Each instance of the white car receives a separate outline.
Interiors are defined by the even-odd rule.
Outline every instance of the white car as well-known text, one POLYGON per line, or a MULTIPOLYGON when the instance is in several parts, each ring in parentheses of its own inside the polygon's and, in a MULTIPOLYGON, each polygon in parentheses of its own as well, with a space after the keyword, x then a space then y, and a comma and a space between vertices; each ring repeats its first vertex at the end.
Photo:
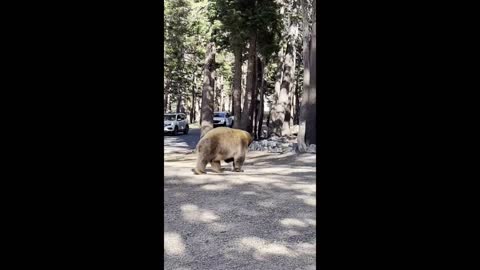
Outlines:
POLYGON ((164 114, 164 133, 171 133, 174 135, 178 135, 178 132, 183 132, 183 134, 188 134, 189 128, 188 121, 185 114, 183 113, 171 113, 167 114, 164 114))
POLYGON ((225 112, 214 112, 213 123, 214 127, 222 126, 231 127, 233 126, 233 118, 229 113, 225 112))

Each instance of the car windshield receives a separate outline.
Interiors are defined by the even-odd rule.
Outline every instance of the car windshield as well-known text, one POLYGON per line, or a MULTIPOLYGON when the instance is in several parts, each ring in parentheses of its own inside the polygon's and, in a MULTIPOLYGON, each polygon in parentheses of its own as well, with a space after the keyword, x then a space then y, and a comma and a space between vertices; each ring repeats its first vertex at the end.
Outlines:
POLYGON ((214 117, 220 117, 220 118, 224 117, 224 113, 214 113, 214 117))
POLYGON ((164 121, 175 121, 176 117, 176 115, 164 115, 164 121))

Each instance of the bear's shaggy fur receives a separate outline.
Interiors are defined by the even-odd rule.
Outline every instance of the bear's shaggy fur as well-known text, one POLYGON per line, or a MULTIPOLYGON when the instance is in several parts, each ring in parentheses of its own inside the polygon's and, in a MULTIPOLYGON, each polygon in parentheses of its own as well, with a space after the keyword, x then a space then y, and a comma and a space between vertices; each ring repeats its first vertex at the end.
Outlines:
POLYGON ((197 161, 196 168, 192 170, 196 174, 206 174, 205 170, 207 163, 211 164, 213 171, 220 173, 223 171, 219 162, 223 160, 228 163, 233 161, 233 169, 237 172, 242 172, 241 168, 243 165, 248 148, 248 146, 252 143, 253 139, 251 135, 247 132, 242 130, 224 127, 219 127, 209 131, 201 138, 196 147, 197 157, 197 161))

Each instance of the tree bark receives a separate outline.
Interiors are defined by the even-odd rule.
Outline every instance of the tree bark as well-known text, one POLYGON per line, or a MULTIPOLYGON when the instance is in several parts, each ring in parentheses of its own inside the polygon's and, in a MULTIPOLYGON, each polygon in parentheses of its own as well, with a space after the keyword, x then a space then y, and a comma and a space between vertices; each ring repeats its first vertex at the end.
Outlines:
POLYGON ((251 133, 255 134, 255 129, 256 123, 255 118, 256 120, 257 101, 258 91, 257 87, 258 69, 258 58, 259 57, 255 56, 254 67, 252 79, 252 92, 251 113, 251 121, 250 121, 248 130, 250 130, 250 134, 251 133))
POLYGON ((261 71, 262 76, 261 77, 260 96, 260 100, 258 114, 257 120, 258 124, 257 131, 257 139, 261 139, 262 137, 262 128, 264 113, 264 95, 265 93, 264 82, 265 66, 267 66, 267 61, 265 60, 262 62, 261 60, 261 67, 262 73, 261 71))
POLYGON ((196 110, 198 115, 199 115, 199 124, 201 124, 201 116, 202 118, 201 109, 202 97, 200 94, 197 98, 196 110))
POLYGON ((171 98, 172 100, 170 93, 169 96, 168 111, 171 112, 172 110, 172 106, 171 108, 172 104, 172 102, 171 98))
POLYGON ((298 152, 307 152, 308 146, 305 137, 306 133, 308 116, 310 107, 309 105, 310 87, 310 74, 311 76, 310 67, 310 54, 311 42, 308 23, 308 13, 307 0, 302 0, 303 12, 304 35, 303 46, 303 51, 304 73, 303 90, 301 103, 300 107, 299 124, 299 132, 297 136, 298 148, 298 152))
POLYGON ((255 99, 253 110, 254 111, 252 119, 253 123, 253 135, 254 139, 258 140, 258 135, 257 137, 258 131, 258 117, 259 111, 260 104, 259 106, 258 96, 260 92, 258 80, 262 78, 262 73, 261 75, 262 69, 258 66, 261 65, 261 61, 262 60, 257 57, 256 56, 255 72, 256 76, 255 77, 255 90, 254 101, 255 99))
POLYGON ((294 105, 295 103, 294 112, 294 125, 298 125, 299 123, 299 114, 300 110, 299 97, 299 90, 298 92, 299 87, 298 84, 299 78, 296 78, 295 84, 294 99, 294 105))
POLYGON ((177 100, 176 113, 180 113, 181 111, 181 107, 182 97, 183 96, 179 95, 177 96, 177 100))
POLYGON ((244 105, 243 110, 241 122, 241 129, 251 133, 252 131, 251 120, 252 122, 252 108, 251 104, 254 92, 255 65, 256 55, 256 33, 252 33, 250 36, 250 43, 248 55, 248 64, 246 85, 244 105))
POLYGON ((215 83, 214 87, 215 91, 214 98, 215 102, 214 107, 214 111, 220 111, 221 109, 221 102, 222 88, 222 84, 221 77, 215 78, 215 83))
POLYGON ((315 12, 316 0, 313 3, 313 21, 310 46, 310 85, 308 101, 308 110, 306 132, 305 137, 305 141, 307 145, 316 144, 316 130, 317 132, 316 122, 317 118, 316 117, 316 25, 315 12))
POLYGON ((279 58, 279 62, 276 75, 275 82, 275 91, 273 97, 271 109, 269 113, 268 137, 272 134, 281 134, 281 123, 276 120, 280 117, 277 112, 277 106, 280 96, 281 88, 281 84, 283 79, 285 62, 286 50, 285 44, 283 44, 280 49, 279 54, 278 52, 279 58))
POLYGON ((202 102, 201 133, 200 137, 202 138, 205 134, 213 128, 213 118, 214 102, 213 97, 214 93, 215 71, 215 55, 216 51, 215 48, 215 44, 212 42, 207 45, 206 61, 205 59, 204 73, 202 95, 202 102))
POLYGON ((169 101, 169 97, 168 93, 165 93, 164 96, 164 113, 168 112, 167 111, 169 101))
POLYGON ((271 118, 272 124, 271 122, 272 133, 278 136, 286 135, 290 133, 290 127, 289 123, 291 115, 289 104, 289 92, 291 81, 292 61, 292 57, 290 53, 287 53, 285 59, 284 66, 283 77, 279 92, 275 103, 272 110, 271 118))
POLYGON ((224 78, 222 74, 219 79, 219 93, 220 97, 219 99, 220 101, 218 109, 220 111, 225 111, 224 100, 225 102, 224 87, 224 78))
POLYGON ((234 53, 235 64, 234 65, 233 91, 232 105, 233 109, 234 117, 234 128, 239 128, 241 121, 241 91, 242 69, 242 48, 237 48, 234 53))
POLYGON ((192 93, 191 100, 190 118, 190 123, 193 123, 195 119, 195 95, 196 79, 195 72, 193 75, 193 83, 192 90, 191 95, 192 93))

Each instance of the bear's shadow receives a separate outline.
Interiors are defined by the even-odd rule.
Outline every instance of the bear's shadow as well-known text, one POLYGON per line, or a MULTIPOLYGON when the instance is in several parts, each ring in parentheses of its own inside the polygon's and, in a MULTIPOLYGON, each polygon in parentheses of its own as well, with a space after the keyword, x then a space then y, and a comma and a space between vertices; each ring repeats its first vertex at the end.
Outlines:
POLYGON ((224 169, 223 172, 217 172, 210 168, 206 168, 205 170, 207 174, 217 174, 219 175, 227 173, 239 173, 244 172, 243 168, 240 172, 235 172, 233 168, 222 168, 224 169))

